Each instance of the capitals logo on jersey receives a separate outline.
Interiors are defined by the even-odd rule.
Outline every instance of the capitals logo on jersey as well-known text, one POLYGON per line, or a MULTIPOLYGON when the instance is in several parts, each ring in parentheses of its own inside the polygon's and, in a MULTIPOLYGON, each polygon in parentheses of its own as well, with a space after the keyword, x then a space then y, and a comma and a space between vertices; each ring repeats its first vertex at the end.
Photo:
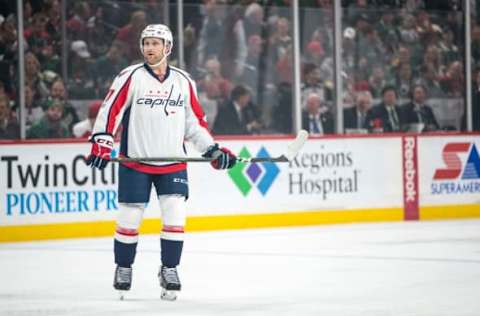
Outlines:
POLYGON ((477 147, 474 143, 466 142, 447 143, 443 148, 442 155, 444 167, 436 169, 433 177, 433 181, 431 189, 433 194, 449 194, 476 193, 480 192, 480 158, 477 147))
POLYGON ((160 91, 153 91, 151 90, 146 93, 144 97, 141 97, 136 100, 137 105, 145 105, 151 108, 155 106, 164 106, 164 111, 167 116, 176 112, 174 111, 167 111, 167 106, 172 107, 180 107, 184 106, 185 102, 185 97, 180 93, 176 93, 176 97, 173 92, 175 87, 172 84, 170 90, 160 91))

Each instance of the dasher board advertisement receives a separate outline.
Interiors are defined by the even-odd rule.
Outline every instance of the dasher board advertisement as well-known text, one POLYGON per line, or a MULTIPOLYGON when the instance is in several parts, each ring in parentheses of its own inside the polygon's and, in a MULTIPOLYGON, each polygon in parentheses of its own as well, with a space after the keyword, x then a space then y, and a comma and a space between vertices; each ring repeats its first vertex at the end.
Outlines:
MULTIPOLYGON (((313 139, 308 141, 297 157, 291 163, 274 163, 240 164, 228 171, 213 170, 208 163, 190 163, 188 168, 190 195, 187 205, 190 216, 288 212, 315 210, 352 210, 370 208, 402 207, 401 138, 380 138, 313 139)), ((111 220, 115 219, 117 204, 118 165, 111 163, 101 172, 85 165, 84 159, 91 147, 87 143, 38 144, 26 144, 0 145, 0 226, 38 224, 42 223, 111 220)), ((222 140, 222 145, 230 148, 237 154, 243 156, 277 156, 283 152, 291 139, 222 140)), ((145 216, 155 218, 161 214, 153 191, 145 216)), ((191 151, 191 155, 199 154, 191 151)))
POLYGON ((420 181, 420 203, 425 206, 434 205, 447 205, 480 204, 480 137, 477 135, 451 135, 453 136, 431 137, 423 137, 419 138, 419 159, 420 181))

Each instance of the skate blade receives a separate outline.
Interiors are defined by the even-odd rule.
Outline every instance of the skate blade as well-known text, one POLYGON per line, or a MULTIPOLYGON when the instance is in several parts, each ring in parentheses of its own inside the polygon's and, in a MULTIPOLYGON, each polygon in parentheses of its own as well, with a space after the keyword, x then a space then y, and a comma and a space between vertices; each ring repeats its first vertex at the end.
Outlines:
POLYGON ((126 295, 126 292, 128 291, 122 290, 118 290, 119 300, 123 300, 122 301, 125 299, 126 295))
POLYGON ((162 289, 161 295, 161 299, 163 300, 170 301, 175 301, 177 298, 177 292, 179 291, 175 291, 162 289))

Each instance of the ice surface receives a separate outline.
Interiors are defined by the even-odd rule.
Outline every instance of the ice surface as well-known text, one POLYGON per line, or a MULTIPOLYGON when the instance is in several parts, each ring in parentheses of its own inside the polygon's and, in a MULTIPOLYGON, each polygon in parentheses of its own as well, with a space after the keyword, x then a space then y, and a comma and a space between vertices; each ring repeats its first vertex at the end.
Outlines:
POLYGON ((114 266, 112 262, 112 238, 0 244, 0 315, 100 315, 104 316, 139 315, 323 315, 363 315, 367 316, 410 315, 455 316, 480 315, 480 220, 461 221, 361 224, 285 229, 249 230, 187 234, 184 254, 179 272, 184 287, 176 302, 160 301, 160 290, 156 276, 159 264, 159 236, 141 236, 133 278, 133 286, 125 301, 119 301, 112 287, 114 266))

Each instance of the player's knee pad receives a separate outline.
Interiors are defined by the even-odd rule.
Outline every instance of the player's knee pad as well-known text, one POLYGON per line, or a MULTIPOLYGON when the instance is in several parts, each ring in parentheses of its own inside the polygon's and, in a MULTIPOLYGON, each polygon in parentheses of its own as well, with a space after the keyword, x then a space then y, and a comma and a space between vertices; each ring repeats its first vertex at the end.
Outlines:
POLYGON ((159 195, 159 201, 162 214, 162 219, 163 225, 161 235, 162 239, 182 241, 184 237, 184 228, 186 220, 186 208, 185 197, 181 195, 159 195))
POLYGON ((140 226, 142 220, 145 207, 145 203, 119 203, 119 211, 117 219, 117 225, 115 233, 115 239, 121 242, 126 243, 134 243, 138 242, 138 230, 140 226))

